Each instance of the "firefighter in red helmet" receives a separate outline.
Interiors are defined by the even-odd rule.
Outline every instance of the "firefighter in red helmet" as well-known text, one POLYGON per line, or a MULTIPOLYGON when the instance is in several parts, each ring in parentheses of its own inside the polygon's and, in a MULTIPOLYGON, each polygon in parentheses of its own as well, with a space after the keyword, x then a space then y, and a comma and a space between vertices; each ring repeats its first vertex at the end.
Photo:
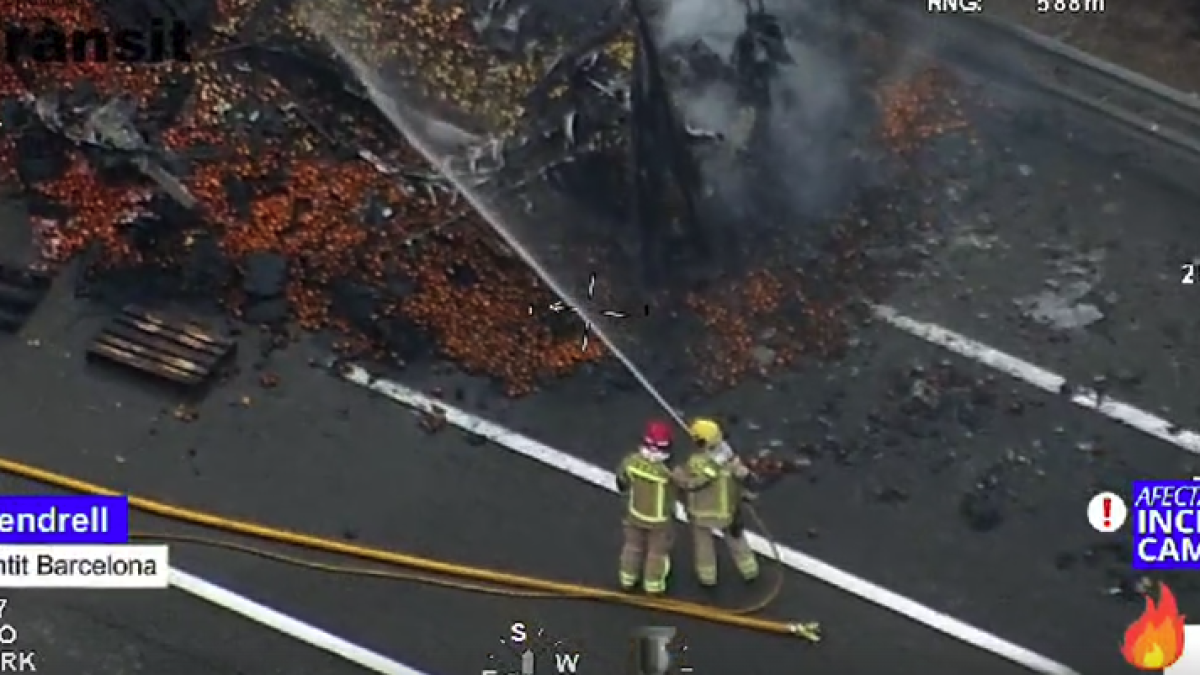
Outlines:
POLYGON ((632 590, 640 580, 644 591, 649 594, 659 595, 665 592, 670 569, 670 554, 673 542, 673 520, 677 494, 676 489, 678 478, 667 464, 671 456, 672 436, 671 427, 667 422, 653 421, 647 425, 640 447, 622 460, 616 472, 617 485, 625 499, 625 511, 623 523, 624 541, 620 557, 619 581, 623 589, 632 590))

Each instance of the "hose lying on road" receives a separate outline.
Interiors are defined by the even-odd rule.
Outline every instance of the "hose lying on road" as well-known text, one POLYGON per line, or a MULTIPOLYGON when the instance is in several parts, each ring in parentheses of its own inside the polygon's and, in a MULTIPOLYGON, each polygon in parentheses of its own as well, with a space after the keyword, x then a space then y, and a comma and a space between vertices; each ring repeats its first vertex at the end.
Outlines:
MULTIPOLYGON (((320 571, 369 577, 414 581, 467 591, 522 597, 573 599, 618 604, 771 634, 797 636, 812 642, 821 640, 817 623, 785 622, 746 615, 769 605, 781 592, 783 575, 781 569, 776 570, 777 578, 766 598, 747 608, 733 610, 677 600, 642 596, 606 589, 521 575, 488 568, 470 566, 354 544, 189 509, 125 493, 8 459, 0 458, 0 472, 68 491, 97 496, 128 496, 130 507, 145 513, 180 522, 256 539, 324 553, 346 556, 406 569, 402 571, 335 565, 243 544, 203 537, 138 532, 141 539, 198 544, 223 548, 320 571)), ((761 525, 757 515, 751 512, 752 518, 761 525)))

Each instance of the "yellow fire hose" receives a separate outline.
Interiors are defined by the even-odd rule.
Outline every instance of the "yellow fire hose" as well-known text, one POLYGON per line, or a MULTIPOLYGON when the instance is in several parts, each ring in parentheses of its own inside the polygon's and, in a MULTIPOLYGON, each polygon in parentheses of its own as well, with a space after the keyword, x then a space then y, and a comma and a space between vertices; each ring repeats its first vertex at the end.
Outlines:
MULTIPOLYGON (((799 637, 814 643, 820 640, 819 625, 815 623, 788 622, 747 616, 768 606, 782 592, 783 570, 777 566, 775 581, 764 599, 747 608, 729 609, 670 599, 634 595, 613 590, 516 574, 488 568, 471 566, 348 543, 181 507, 125 493, 19 462, 0 458, 0 472, 68 491, 95 496, 128 496, 130 508, 159 517, 223 532, 308 550, 354 558, 393 567, 402 567, 405 571, 330 564, 230 541, 196 536, 138 532, 133 535, 141 540, 170 541, 222 548, 323 572, 378 578, 413 581, 461 590, 513 597, 572 599, 618 604, 761 632, 799 637)), ((748 515, 761 527, 762 521, 751 508, 748 515)))

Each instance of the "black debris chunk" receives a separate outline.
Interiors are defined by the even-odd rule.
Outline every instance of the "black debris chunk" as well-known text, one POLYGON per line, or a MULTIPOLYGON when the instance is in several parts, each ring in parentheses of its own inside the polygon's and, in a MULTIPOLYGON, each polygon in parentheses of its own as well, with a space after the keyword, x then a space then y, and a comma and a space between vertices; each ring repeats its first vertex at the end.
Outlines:
POLYGON ((959 512, 969 528, 976 532, 988 532, 997 529, 1003 522, 1006 516, 1006 509, 1008 498, 1003 478, 1003 466, 994 466, 981 474, 973 485, 961 498, 959 512))
POLYGON ((290 317, 290 306, 286 298, 280 297, 272 297, 268 298, 248 298, 242 314, 246 320, 252 323, 269 326, 279 326, 287 322, 290 317))
POLYGON ((246 257, 243 281, 243 289, 250 298, 257 300, 278 298, 284 294, 288 278, 288 261, 283 255, 272 252, 255 252, 246 257))

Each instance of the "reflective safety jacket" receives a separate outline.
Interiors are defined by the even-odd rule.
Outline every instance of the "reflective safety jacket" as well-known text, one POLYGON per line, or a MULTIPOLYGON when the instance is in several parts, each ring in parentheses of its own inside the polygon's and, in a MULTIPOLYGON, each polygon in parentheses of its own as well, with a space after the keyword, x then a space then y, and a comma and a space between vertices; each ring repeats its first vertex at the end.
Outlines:
POLYGON ((651 461, 638 452, 629 454, 621 463, 616 472, 618 485, 627 498, 627 519, 632 523, 646 527, 665 526, 670 523, 676 498, 675 483, 670 469, 662 462, 651 461))
POLYGON ((690 457, 685 467, 686 477, 684 484, 689 518, 698 526, 725 529, 731 525, 739 509, 743 493, 742 482, 750 473, 737 457, 730 454, 725 461, 718 460, 711 452, 699 452, 690 457))

